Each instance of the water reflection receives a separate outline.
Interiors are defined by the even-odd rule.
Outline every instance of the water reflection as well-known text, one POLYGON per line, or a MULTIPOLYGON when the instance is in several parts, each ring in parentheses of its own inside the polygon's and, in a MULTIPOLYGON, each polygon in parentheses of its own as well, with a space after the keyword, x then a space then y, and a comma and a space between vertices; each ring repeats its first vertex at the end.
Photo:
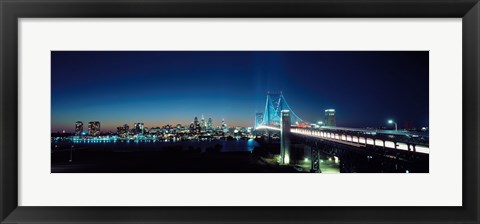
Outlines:
POLYGON ((213 148, 217 149, 221 152, 246 152, 244 151, 252 152, 255 147, 260 146, 255 140, 251 139, 245 140, 239 139, 237 140, 224 140, 198 141, 152 141, 124 140, 120 141, 116 140, 107 140, 103 141, 99 140, 87 140, 68 142, 57 142, 52 145, 52 149, 55 150, 59 149, 58 147, 64 148, 73 144, 79 147, 110 151, 129 151, 133 149, 140 149, 150 151, 157 151, 166 148, 177 148, 183 150, 195 150, 203 152, 213 148))

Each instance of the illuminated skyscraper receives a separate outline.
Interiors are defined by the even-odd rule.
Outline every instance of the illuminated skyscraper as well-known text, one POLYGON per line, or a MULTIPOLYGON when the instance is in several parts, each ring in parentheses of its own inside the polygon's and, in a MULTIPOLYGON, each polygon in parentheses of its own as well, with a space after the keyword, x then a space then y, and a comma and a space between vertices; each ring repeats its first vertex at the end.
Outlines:
POLYGON ((139 134, 143 135, 144 133, 144 123, 134 123, 133 132, 135 134, 139 135, 139 134))
POLYGON ((204 118, 204 117, 203 113, 202 116, 200 124, 202 130, 205 130, 206 128, 206 122, 204 118))
POLYGON ((100 122, 98 121, 90 121, 88 125, 88 134, 91 136, 99 136, 100 134, 100 122))
POLYGON ((194 122, 191 122, 190 126, 189 127, 190 133, 193 133, 191 134, 195 133, 195 126, 194 122))
POLYGON ((83 122, 79 121, 78 120, 75 124, 75 135, 78 136, 82 135, 83 129, 83 122))
POLYGON ((228 132, 228 127, 224 119, 222 119, 222 129, 224 132, 228 132))
POLYGON ((198 134, 199 132, 200 134, 201 129, 200 122, 199 122, 197 117, 194 118, 193 127, 193 132, 198 134))
POLYGON ((207 130, 213 130, 213 125, 212 118, 209 118, 207 124, 207 130))
POLYGON ((325 111, 325 126, 329 126, 334 127, 336 126, 335 109, 328 109, 326 110, 325 111))
POLYGON ((194 120, 194 124, 195 126, 199 125, 199 122, 197 117, 195 115, 194 120))

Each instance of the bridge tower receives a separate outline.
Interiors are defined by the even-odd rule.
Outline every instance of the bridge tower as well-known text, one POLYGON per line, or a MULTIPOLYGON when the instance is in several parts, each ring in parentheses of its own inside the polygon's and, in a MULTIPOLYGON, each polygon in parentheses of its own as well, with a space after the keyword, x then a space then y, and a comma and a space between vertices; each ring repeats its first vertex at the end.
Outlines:
POLYGON ((264 114, 262 113, 256 113, 255 122, 255 128, 256 128, 261 125, 263 124, 263 122, 264 114))
POLYGON ((288 165, 290 161, 290 132, 291 124, 290 111, 288 110, 282 110, 281 112, 280 133, 281 144, 280 155, 280 164, 283 165, 288 165))
POLYGON ((278 93, 268 92, 267 97, 264 113, 263 114, 262 125, 271 126, 280 126, 281 121, 281 110, 288 110, 290 114, 290 123, 295 124, 305 122, 297 116, 287 103, 282 93, 283 92, 278 93))

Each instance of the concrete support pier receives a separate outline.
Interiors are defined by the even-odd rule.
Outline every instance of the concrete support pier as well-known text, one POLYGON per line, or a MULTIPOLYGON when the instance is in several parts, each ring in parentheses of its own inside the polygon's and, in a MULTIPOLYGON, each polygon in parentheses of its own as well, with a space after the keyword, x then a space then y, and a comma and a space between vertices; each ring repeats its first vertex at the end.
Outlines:
POLYGON ((283 110, 281 111, 280 130, 281 149, 280 152, 280 164, 283 165, 288 165, 290 162, 290 132, 291 124, 290 111, 288 110, 283 110))

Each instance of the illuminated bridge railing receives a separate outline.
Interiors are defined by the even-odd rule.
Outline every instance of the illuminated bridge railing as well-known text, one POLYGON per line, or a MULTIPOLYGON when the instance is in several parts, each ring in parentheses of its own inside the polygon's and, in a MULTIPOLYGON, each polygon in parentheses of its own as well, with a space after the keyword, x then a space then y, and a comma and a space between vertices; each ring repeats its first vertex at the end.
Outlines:
POLYGON ((270 126, 264 125, 260 125, 258 126, 254 129, 259 130, 265 130, 265 129, 269 130, 280 131, 280 127, 270 126))
POLYGON ((335 133, 322 130, 316 130, 297 128, 292 128, 291 133, 303 136, 307 136, 324 140, 338 143, 358 147, 365 147, 369 146, 376 147, 381 147, 399 150, 406 151, 411 151, 425 154, 429 154, 429 147, 421 145, 412 144, 412 143, 397 142, 380 139, 351 135, 347 134, 335 133))

